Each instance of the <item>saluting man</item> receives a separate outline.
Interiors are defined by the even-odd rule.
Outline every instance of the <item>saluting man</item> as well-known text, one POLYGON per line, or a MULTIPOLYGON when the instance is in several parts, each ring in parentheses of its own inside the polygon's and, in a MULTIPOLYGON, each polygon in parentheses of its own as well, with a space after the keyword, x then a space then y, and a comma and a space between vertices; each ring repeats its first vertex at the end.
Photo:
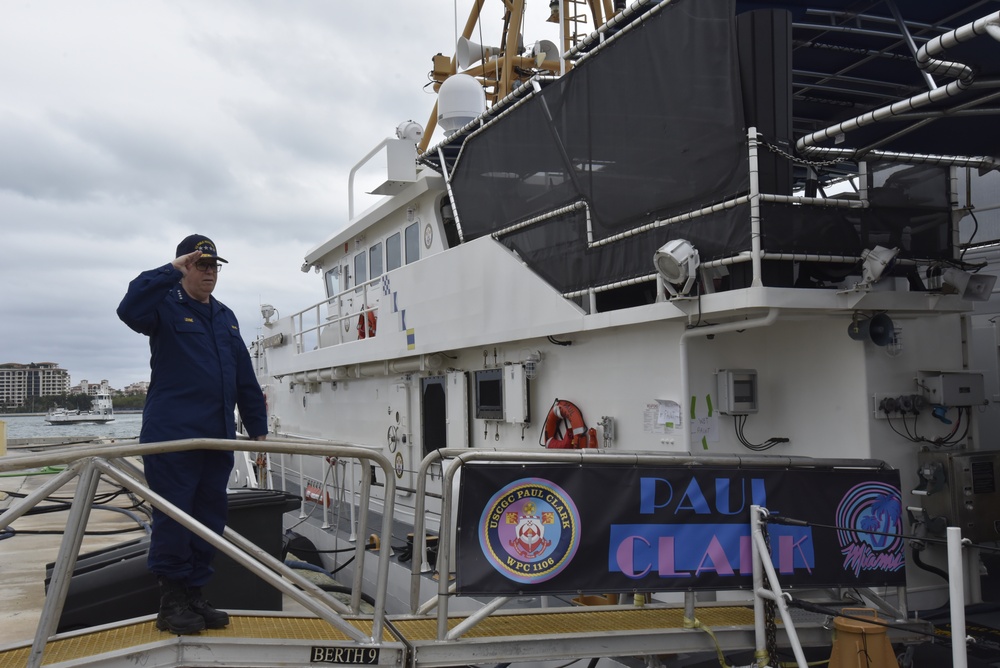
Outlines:
MULTIPOLYGON (((236 439, 234 408, 238 407, 249 436, 255 440, 266 439, 267 423, 265 402, 234 313, 212 295, 224 260, 209 237, 193 234, 179 243, 174 261, 140 274, 131 283, 116 313, 130 328, 149 337, 151 356, 151 375, 139 441, 144 443, 196 438, 236 439)), ((154 507, 147 568, 158 577, 161 595, 157 628, 177 634, 193 634, 205 628, 219 629, 229 625, 229 614, 211 607, 201 590, 211 578, 215 548, 154 507)), ((143 456, 145 476, 151 489, 220 535, 227 521, 227 487, 234 460, 232 451, 190 450, 143 456)))

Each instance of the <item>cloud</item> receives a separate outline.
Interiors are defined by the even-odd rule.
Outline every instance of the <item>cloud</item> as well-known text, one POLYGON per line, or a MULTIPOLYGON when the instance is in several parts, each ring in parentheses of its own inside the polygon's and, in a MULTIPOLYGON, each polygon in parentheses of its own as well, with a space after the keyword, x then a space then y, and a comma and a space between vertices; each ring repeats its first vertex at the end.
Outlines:
POLYGON ((355 4, 322 0, 143 0, 47 0, 33 3, 5 3, 0 28, 0 227, 3 243, 0 279, 6 287, 0 300, 0 362, 54 361, 70 371, 73 381, 108 379, 115 388, 148 378, 148 342, 119 322, 114 312, 130 280, 141 271, 170 262, 178 240, 195 231, 212 237, 230 262, 220 276, 216 295, 236 312, 247 338, 260 329, 259 305, 266 301, 286 316, 324 298, 322 277, 298 271, 305 253, 347 224, 347 173, 358 160, 406 119, 424 124, 435 100, 425 87, 434 53, 452 53, 456 26, 452 0, 385 0, 355 4))

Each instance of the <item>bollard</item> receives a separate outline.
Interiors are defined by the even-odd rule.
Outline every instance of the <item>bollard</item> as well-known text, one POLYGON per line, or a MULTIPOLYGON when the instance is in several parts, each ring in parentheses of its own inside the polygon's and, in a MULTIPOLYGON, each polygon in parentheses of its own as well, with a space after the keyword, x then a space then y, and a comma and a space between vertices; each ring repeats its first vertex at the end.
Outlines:
MULTIPOLYGON (((861 620, 838 617, 834 619, 835 634, 828 668, 897 668, 898 663, 886 633, 887 629, 880 624, 861 620)), ((845 608, 842 613, 854 617, 871 617, 874 622, 880 621, 877 612, 869 608, 845 608)))

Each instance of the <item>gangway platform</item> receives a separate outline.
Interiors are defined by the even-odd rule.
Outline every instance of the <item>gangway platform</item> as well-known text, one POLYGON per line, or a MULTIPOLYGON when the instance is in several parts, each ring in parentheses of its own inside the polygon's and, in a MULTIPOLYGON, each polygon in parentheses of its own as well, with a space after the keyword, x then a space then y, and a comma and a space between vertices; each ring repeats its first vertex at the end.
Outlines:
MULTIPOLYGON (((439 594, 421 607, 412 595, 410 614, 389 613, 386 606, 390 541, 384 541, 372 555, 358 540, 350 606, 339 601, 230 528, 219 537, 148 488, 126 458, 153 452, 198 448, 240 449, 238 441, 194 439, 167 443, 63 448, 40 455, 17 456, 0 461, 0 472, 62 463, 68 467, 0 516, 0 528, 9 524, 53 491, 79 478, 57 561, 34 641, 0 648, 0 668, 47 666, 54 668, 140 666, 197 668, 235 666, 253 668, 322 665, 371 665, 422 668, 640 656, 649 664, 665 663, 678 655, 763 650, 766 617, 776 620, 776 648, 792 646, 799 666, 805 666, 802 647, 830 648, 830 619, 825 615, 789 610, 774 572, 761 529, 764 514, 758 506, 750 506, 754 587, 753 603, 699 602, 692 591, 684 593, 684 606, 660 602, 570 607, 503 608, 507 603, 528 604, 520 595, 500 596, 471 613, 448 610, 452 595, 446 581, 438 581, 439 594), (107 476, 146 499, 309 611, 284 613, 232 611, 230 627, 177 637, 157 630, 153 616, 63 633, 55 632, 100 476, 107 476), (360 610, 364 558, 375 558, 376 586, 371 615, 360 610), (782 621, 758 609, 766 598, 774 601, 782 621)), ((355 458, 382 468, 386 475, 385 506, 381 517, 382 535, 391 535, 392 463, 378 452, 349 444, 267 441, 268 452, 355 458)), ((891 636, 897 642, 915 642, 931 631, 930 625, 893 612, 891 636)), ((527 454, 485 453, 492 460, 518 459, 563 461, 581 455, 563 453, 527 454)), ((366 527, 371 485, 362 478, 359 524, 366 527)), ((437 568, 450 573, 447 530, 438 551, 437 568)), ((451 526, 450 502, 443 502, 442 526, 451 526)), ((462 451, 463 460, 475 460, 480 454, 462 451)), ((417 559, 413 559, 413 577, 420 579, 417 559)), ((616 455, 590 454, 587 459, 612 458, 616 455)), ((427 535, 418 521, 415 536, 427 535)), ((543 604, 554 599, 540 598, 532 604, 543 604)), ((420 486, 418 502, 426 495, 420 486)), ((420 470, 430 467, 430 456, 420 470)))
MULTIPOLYGON (((233 614, 229 628, 178 637, 157 630, 153 617, 60 635, 48 641, 41 665, 60 668, 87 666, 105 668, 145 666, 194 668, 204 666, 276 667, 316 665, 364 665, 433 667, 604 657, 655 656, 753 649, 754 643, 753 608, 712 604, 698 608, 697 619, 703 628, 692 628, 685 621, 683 608, 654 605, 640 607, 621 605, 497 612, 469 630, 460 640, 436 641, 437 618, 408 616, 387 618, 387 638, 379 645, 361 645, 319 618, 276 614, 233 614)), ((804 646, 829 646, 830 634, 824 616, 810 615, 813 619, 796 621, 796 633, 804 646)), ((0 668, 23 668, 32 649, 29 643, 0 652, 0 668)), ((372 634, 371 619, 347 620, 365 635, 372 634)), ((914 641, 918 636, 895 631, 894 639, 914 641)), ((457 627, 466 617, 459 615, 449 617, 449 628, 457 627)), ((779 622, 779 643, 787 642, 779 622)))

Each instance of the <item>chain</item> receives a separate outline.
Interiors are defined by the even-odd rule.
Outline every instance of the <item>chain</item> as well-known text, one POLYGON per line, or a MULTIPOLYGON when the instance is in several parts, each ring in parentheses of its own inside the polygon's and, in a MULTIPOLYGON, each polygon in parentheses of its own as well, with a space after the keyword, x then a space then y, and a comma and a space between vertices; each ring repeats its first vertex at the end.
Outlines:
POLYGON ((828 167, 843 163, 846 160, 840 159, 835 159, 823 161, 818 161, 808 160, 794 156, 776 146, 771 144, 764 140, 759 141, 772 152, 794 163, 810 167, 819 168, 828 167))
MULTIPOLYGON (((777 665, 777 631, 776 620, 777 606, 774 600, 768 599, 764 601, 765 623, 765 642, 769 665, 777 665)), ((768 551, 767 559, 770 559, 771 553, 767 522, 766 520, 761 523, 761 530, 764 541, 768 551)), ((768 589, 772 589, 769 581, 764 584, 768 589)))

